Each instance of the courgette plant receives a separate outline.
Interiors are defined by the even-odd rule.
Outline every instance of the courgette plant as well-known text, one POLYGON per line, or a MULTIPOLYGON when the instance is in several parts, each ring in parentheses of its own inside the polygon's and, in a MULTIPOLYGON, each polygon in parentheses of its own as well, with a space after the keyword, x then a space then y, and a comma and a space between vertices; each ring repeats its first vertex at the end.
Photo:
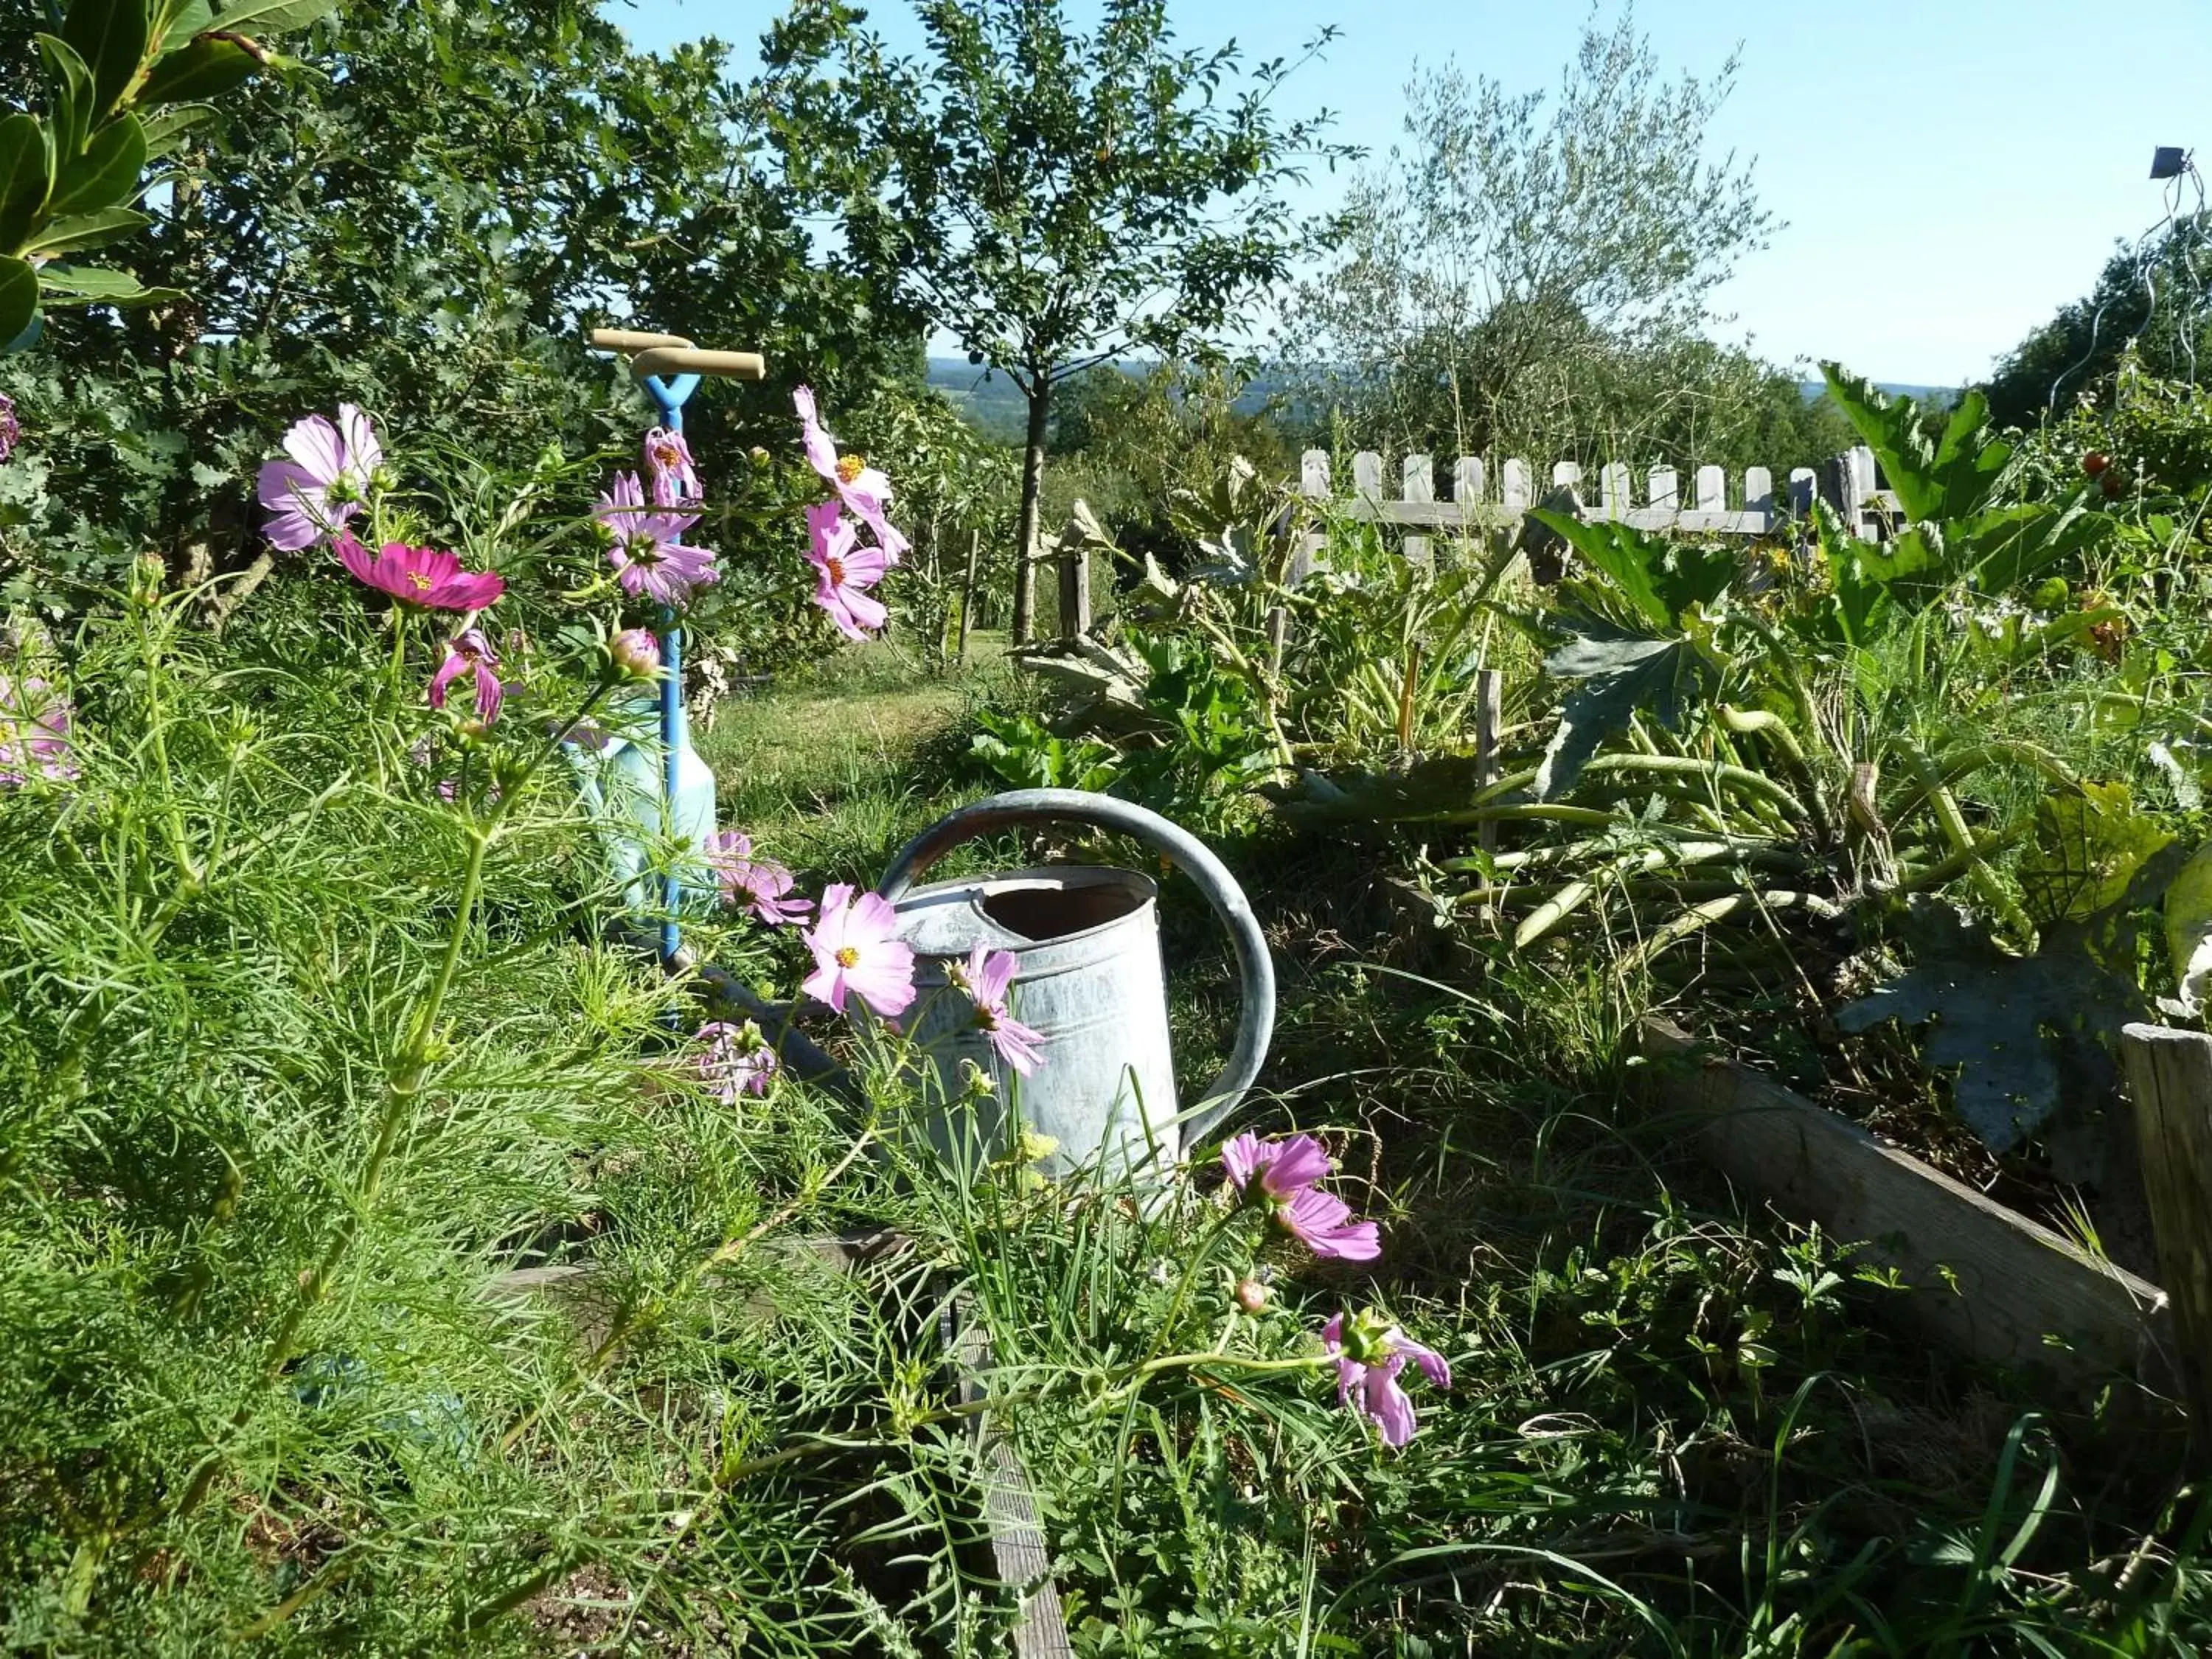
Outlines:
POLYGON ((153 222, 138 206, 151 183, 148 170, 176 150, 185 133, 214 114, 215 103, 277 60, 263 41, 334 10, 337 0, 236 0, 219 11, 208 0, 72 0, 66 9, 48 3, 53 31, 36 36, 49 95, 45 112, 15 111, 0 117, 0 347, 27 343, 44 306, 144 305, 180 299, 178 292, 145 288, 128 271, 82 262, 84 254, 134 234, 153 222))

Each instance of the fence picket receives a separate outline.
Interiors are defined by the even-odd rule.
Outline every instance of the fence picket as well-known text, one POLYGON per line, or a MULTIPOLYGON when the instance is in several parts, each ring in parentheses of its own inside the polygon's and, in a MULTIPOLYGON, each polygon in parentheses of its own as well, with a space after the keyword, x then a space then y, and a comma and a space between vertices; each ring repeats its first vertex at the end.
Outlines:
POLYGON ((1363 451, 1356 453, 1353 459, 1353 481, 1355 495, 1364 501, 1379 501, 1382 499, 1382 458, 1377 453, 1363 451))
POLYGON ((1632 505, 1630 470, 1624 463, 1612 463, 1603 467, 1601 472, 1601 501, 1604 517, 1609 520, 1623 519, 1632 505))
POLYGON ((1503 504, 1508 512, 1517 514, 1525 512, 1530 501, 1530 471, 1528 464, 1524 459, 1512 458, 1504 463, 1502 471, 1503 504))
POLYGON ((1718 465, 1707 465, 1699 466, 1696 474, 1697 510, 1701 513, 1721 513, 1726 511, 1726 474, 1718 465))
MULTIPOLYGON (((1401 467, 1402 498, 1408 504, 1426 504, 1433 502, 1433 462, 1428 454, 1409 454, 1404 458, 1401 467)), ((1425 566, 1433 562, 1430 538, 1421 535, 1408 535, 1404 541, 1404 554, 1409 562, 1425 566)))
POLYGON ((1570 460, 1556 462, 1552 470, 1552 482, 1554 489, 1561 488, 1579 489, 1583 475, 1579 463, 1570 460))
POLYGON ((1747 469, 1745 474, 1745 508, 1747 512, 1765 514, 1770 517, 1773 516, 1774 497, 1771 471, 1765 467, 1754 466, 1747 469))
POLYGON ((1675 469, 1667 466, 1653 466, 1649 474, 1650 507, 1656 512, 1675 513, 1680 510, 1679 477, 1675 469))
POLYGON ((1485 463, 1478 457, 1462 456, 1455 461, 1451 498, 1459 504, 1482 505, 1486 501, 1485 463))

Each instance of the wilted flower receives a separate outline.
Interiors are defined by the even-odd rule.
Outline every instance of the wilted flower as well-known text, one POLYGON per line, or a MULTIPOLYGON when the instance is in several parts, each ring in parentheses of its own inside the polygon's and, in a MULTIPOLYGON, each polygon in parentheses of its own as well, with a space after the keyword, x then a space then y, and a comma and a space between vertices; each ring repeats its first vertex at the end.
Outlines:
POLYGON ((41 678, 0 676, 0 787, 20 787, 36 778, 52 781, 71 781, 82 775, 74 758, 70 736, 73 721, 73 707, 69 698, 41 678))
POLYGON ((714 552, 683 544, 681 538, 698 523, 698 515, 647 506, 642 488, 635 474, 618 474, 608 492, 599 498, 593 514, 613 537, 609 556, 622 589, 634 596, 647 596, 671 607, 688 603, 692 589, 717 580, 714 552))
POLYGON ((760 921, 773 927, 803 922, 812 908, 810 900, 787 897, 795 882, 791 871, 777 862, 753 858, 750 838, 741 832, 729 831, 717 835, 708 862, 716 870, 726 903, 746 905, 760 921))
POLYGON ((884 511, 894 493, 887 475, 868 465, 857 455, 839 456, 834 438, 819 422, 814 397, 808 386, 795 389, 793 399, 802 421, 803 445, 807 459, 842 501, 873 532, 888 563, 896 564, 910 544, 890 522, 884 511))
POLYGON ((864 640, 888 621, 888 608, 866 591, 881 580, 886 568, 885 556, 881 549, 858 547, 855 530, 843 517, 838 503, 831 500, 806 509, 811 539, 808 557, 819 574, 812 601, 825 611, 840 630, 854 640, 864 640))
POLYGON ((696 1037, 705 1047, 697 1061, 699 1073, 708 1087, 728 1105, 736 1106, 741 1094, 764 1096, 779 1059, 754 1022, 748 1020, 739 1024, 717 1022, 701 1027, 696 1037))
POLYGON ((654 680, 661 677, 662 661, 659 644, 653 633, 642 628, 619 631, 610 639, 608 646, 610 661, 617 672, 631 679, 654 680))
POLYGON ((1380 1255, 1379 1231, 1373 1222, 1353 1222, 1346 1203, 1316 1185, 1334 1168, 1322 1146, 1310 1136, 1299 1133, 1285 1140, 1262 1141, 1248 1132, 1224 1144, 1221 1162, 1231 1182, 1246 1200, 1267 1202, 1276 1222, 1306 1245, 1316 1257, 1349 1261, 1373 1261, 1380 1255))
POLYGON ((1373 1421, 1385 1446, 1401 1448, 1413 1437, 1417 1425, 1412 1402, 1396 1379, 1410 1358, 1434 1386, 1447 1389, 1452 1385, 1449 1364, 1438 1352, 1407 1337, 1399 1328, 1366 1312, 1349 1321, 1341 1311, 1325 1324, 1321 1334, 1327 1352, 1337 1360, 1340 1401, 1373 1421))
POLYGON ((896 918, 891 903, 873 891, 855 896, 852 885, 837 883, 825 890, 817 926, 802 935, 816 958, 816 971, 802 983, 803 991, 842 1014, 848 994, 856 994, 879 1016, 892 1018, 914 1000, 913 951, 896 937, 896 918))
POLYGON ((456 555, 441 550, 387 542, 374 556, 349 532, 335 544, 338 558, 358 580, 390 596, 412 610, 466 612, 482 611, 497 601, 506 591, 503 579, 495 574, 465 572, 456 555))
POLYGON ((0 394, 0 463, 7 460, 21 441, 21 428, 14 401, 4 394, 0 394))
POLYGON ((644 468, 652 483, 652 495, 654 502, 664 507, 674 507, 687 501, 697 501, 702 495, 702 484, 688 443, 681 431, 662 427, 649 428, 643 443, 644 468))
POLYGON ((1247 1276, 1239 1279, 1235 1286, 1234 1296, 1240 1309, 1248 1315, 1255 1315, 1262 1311, 1269 1301, 1271 1293, 1269 1286, 1256 1277, 1247 1276))
POLYGON ((283 442, 290 460, 270 460, 260 469, 258 483, 259 501, 271 515, 264 531, 268 540, 278 549, 298 551, 337 532, 366 503, 370 482, 383 457, 369 417, 354 404, 340 404, 337 426, 320 416, 309 416, 291 427, 283 442))
POLYGON ((1031 1075, 1040 1064, 1042 1034, 1015 1019, 1009 1010, 1008 996, 1018 959, 1009 951, 991 951, 981 941, 974 946, 964 965, 948 966, 947 979, 971 1000, 975 1025, 985 1033, 987 1042, 1005 1062, 1023 1076, 1031 1075))
POLYGON ((428 684, 428 701, 433 709, 444 709, 450 684, 464 672, 473 676, 477 720, 487 726, 496 720, 502 700, 502 685, 492 671, 500 660, 489 640, 478 628, 464 629, 448 643, 447 654, 428 684))

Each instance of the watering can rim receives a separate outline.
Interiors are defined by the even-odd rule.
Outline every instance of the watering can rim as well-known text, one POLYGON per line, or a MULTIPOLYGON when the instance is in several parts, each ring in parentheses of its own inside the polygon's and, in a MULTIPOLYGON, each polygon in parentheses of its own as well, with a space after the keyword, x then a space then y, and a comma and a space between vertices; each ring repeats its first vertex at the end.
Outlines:
MULTIPOLYGON (((1158 903, 1159 883, 1144 872, 1109 865, 1030 866, 1016 871, 956 878, 909 887, 893 903, 902 916, 921 899, 956 898, 963 889, 973 890, 964 907, 1003 933, 1015 936, 1021 943, 1006 948, 1029 954, 1087 943, 1112 930, 1125 926, 1158 903), (1130 887, 1139 890, 1139 902, 1121 914, 1079 928, 1040 937, 1027 935, 983 909, 984 902, 999 892, 1075 886, 1100 887, 1110 885, 1130 887)), ((915 947, 917 956, 927 960, 954 960, 957 955, 915 947)), ((1018 969, 1017 981, 1027 977, 1018 969)))
MULTIPOLYGON (((1226 926, 1237 957, 1242 1000, 1234 1047, 1222 1070, 1181 1118, 1190 1141, 1203 1139, 1240 1103, 1264 1063, 1272 1036, 1276 992, 1271 953, 1245 893, 1217 855, 1194 836, 1156 812, 1123 799, 1088 792, 1057 788, 1006 792, 956 810, 908 842, 878 884, 878 892, 896 905, 915 890, 915 879, 953 848, 986 834, 1021 824, 1059 821, 1080 823, 1133 836, 1162 854, 1192 878, 1226 926)), ((1118 870, 1118 866, 1063 866, 1118 870)))

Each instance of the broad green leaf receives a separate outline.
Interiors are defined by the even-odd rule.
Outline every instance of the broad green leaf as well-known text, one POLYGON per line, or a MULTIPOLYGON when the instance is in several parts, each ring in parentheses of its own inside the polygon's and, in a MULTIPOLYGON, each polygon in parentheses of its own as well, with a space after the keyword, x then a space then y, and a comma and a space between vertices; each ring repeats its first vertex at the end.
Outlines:
POLYGON ((55 87, 54 106, 50 116, 58 155, 65 159, 81 153, 92 126, 94 94, 92 73, 75 49, 58 36, 41 33, 35 38, 55 87))
POLYGON ((1979 515, 1960 531, 1960 563, 1966 568, 1975 587, 1985 594, 2000 594, 2027 585, 2044 571, 2093 548, 2114 532, 2114 520, 2104 514, 2089 511, 2078 498, 2060 504, 2038 503, 2013 507, 1979 515))
POLYGON ((0 252, 20 252, 48 197, 52 180, 52 159, 46 134, 35 116, 19 112, 0 119, 0 252))
POLYGON ((40 295, 39 278, 27 260, 11 256, 0 256, 0 350, 10 349, 15 343, 31 325, 38 313, 40 295))
POLYGON ((166 108, 142 120, 149 160, 157 159, 169 153, 184 133, 211 118, 216 112, 210 104, 179 104, 166 108))
POLYGON ((92 248, 143 229, 153 222, 149 216, 131 209, 118 207, 49 222, 35 234, 30 252, 50 255, 92 248))
POLYGON ((179 290, 143 288, 137 277, 126 272, 103 268, 49 264, 38 270, 37 277, 49 305, 111 304, 132 305, 168 301, 185 297, 179 290))
POLYGON ((1951 414, 1941 445, 1931 446, 1920 429, 1921 411, 1910 398, 1890 398, 1862 378, 1845 374, 1837 363, 1821 365, 1830 394, 1881 465, 1909 520, 1917 522, 1969 517, 1984 508, 2011 450, 1989 435, 1986 404, 1978 396, 1970 396, 1951 414))
POLYGON ((2164 932, 2179 1000, 2185 1012, 2195 1012, 2203 1009, 2208 991, 2212 991, 2212 842, 2200 848, 2177 875, 2164 897, 2164 932))
POLYGON ((93 123, 105 116, 132 85, 146 58, 150 25, 148 0, 72 0, 60 33, 91 70, 94 84, 93 123))
POLYGON ((221 11, 213 26, 216 28, 249 33, 257 36, 277 34, 301 28, 337 9, 337 0, 238 0, 221 11))
POLYGON ((2030 915, 2039 924, 2089 921, 2123 900, 2143 865, 2173 841, 2172 836, 2136 809, 2127 785, 2086 783, 2079 792, 2048 795, 2037 806, 2035 835, 2017 870, 2030 915))
POLYGON ((169 0, 162 15, 158 49, 164 53, 179 50, 195 36, 215 26, 213 9, 208 0, 169 0))
POLYGON ((2082 947, 2078 927, 2057 927, 2033 957, 2003 951, 1986 931, 1948 905, 1916 896, 1910 912, 1911 968, 1870 994, 1838 1008, 1835 1024, 1845 1032, 1862 1032, 1884 1022, 1929 1026, 1921 1056, 1929 1070, 1954 1073, 1953 1102, 1960 1117, 1993 1152, 2008 1152, 2057 1109, 2069 1079, 2086 1092, 2112 1071, 2104 1043, 2116 1039, 2121 1024, 2143 1012, 2142 1000, 2130 980, 2107 969, 2082 947))
POLYGON ((1738 556, 1731 550, 1662 536, 1614 521, 1587 523, 1570 514, 1534 508, 1530 515, 1565 538, 1589 566, 1601 572, 1650 623, 1662 629, 1674 626, 1680 614, 1694 604, 1708 604, 1723 592, 1739 570, 1738 556))
POLYGON ((91 213, 127 204, 135 198, 147 159, 147 145, 142 125, 136 116, 125 112, 97 131, 84 154, 62 168, 46 210, 57 217, 91 213))
POLYGON ((148 108, 172 103, 216 99, 243 84, 258 72, 261 63, 251 52, 232 41, 203 34, 155 64, 137 101, 148 108))
POLYGON ((1633 635, 1589 618, 1579 623, 1574 636, 1544 661, 1547 673, 1583 682, 1562 705, 1556 730, 1539 768, 1532 792, 1539 801, 1557 799, 1571 788, 1583 768, 1606 737, 1626 726, 1632 715, 1643 711, 1670 728, 1679 724, 1686 710, 1709 696, 1717 678, 1710 658, 1688 636, 1661 637, 1633 635))

